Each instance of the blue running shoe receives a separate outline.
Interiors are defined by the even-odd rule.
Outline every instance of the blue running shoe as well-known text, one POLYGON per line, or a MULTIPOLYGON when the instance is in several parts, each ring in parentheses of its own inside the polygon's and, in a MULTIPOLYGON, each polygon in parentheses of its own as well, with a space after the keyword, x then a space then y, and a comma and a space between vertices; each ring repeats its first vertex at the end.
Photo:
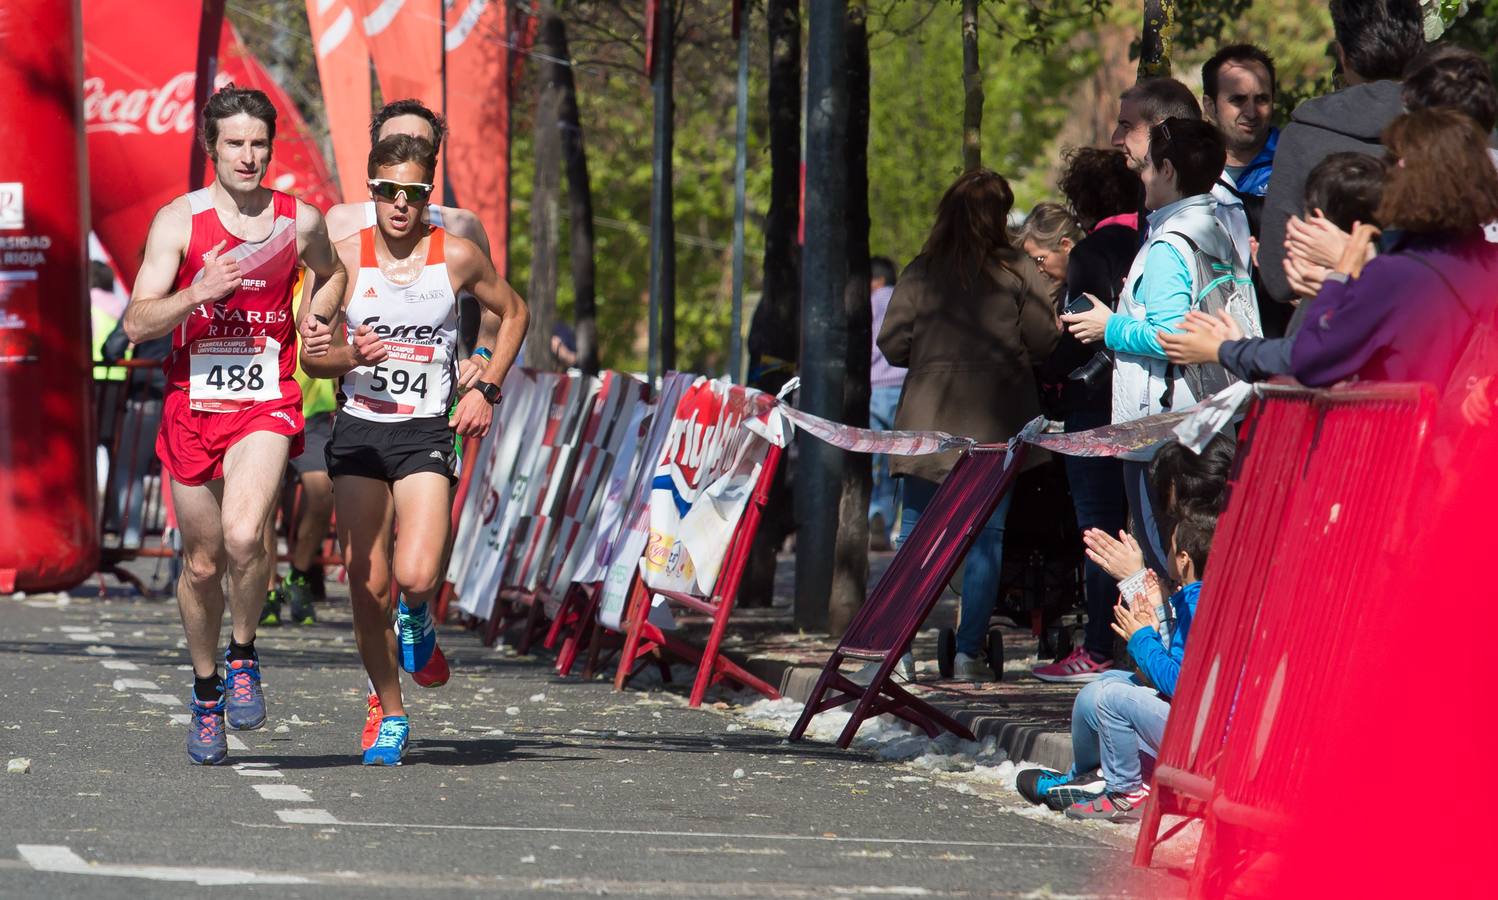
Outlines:
POLYGON ((408 747, 409 737, 409 724, 407 716, 386 716, 380 722, 379 730, 374 742, 363 754, 362 763, 367 766, 397 766, 401 764, 408 747))
POLYGON ((1016 779, 1016 789, 1029 803, 1037 805, 1045 802, 1045 798, 1051 789, 1067 782, 1070 778, 1064 773, 1056 770, 1044 768, 1031 768, 1019 772, 1016 779))
POLYGON ((408 673, 417 673, 425 667, 431 658, 436 642, 435 627, 428 604, 424 603, 414 609, 409 609, 402 598, 398 604, 397 626, 402 669, 408 673))
POLYGON ((218 765, 226 759, 228 749, 225 728, 225 703, 222 697, 210 702, 198 701, 195 696, 188 705, 190 713, 186 746, 190 762, 201 765, 218 765))
POLYGON ((237 730, 253 730, 263 726, 267 718, 266 706, 261 683, 261 676, 257 660, 228 660, 226 655, 226 677, 224 685, 224 698, 226 702, 227 724, 237 730))

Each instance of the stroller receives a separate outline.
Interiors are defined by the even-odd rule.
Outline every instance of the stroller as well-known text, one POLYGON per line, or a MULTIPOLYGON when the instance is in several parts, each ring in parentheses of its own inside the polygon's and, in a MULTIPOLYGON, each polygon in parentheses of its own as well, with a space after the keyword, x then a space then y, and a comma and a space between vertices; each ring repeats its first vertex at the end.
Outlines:
MULTIPOLYGON (((1080 635, 1079 617, 1072 614, 1084 606, 1083 549, 1062 461, 1054 457, 1045 464, 1019 474, 1005 528, 1002 569, 994 615, 1008 618, 1016 627, 1029 628, 1039 641, 1038 656, 1058 660, 1070 653, 1080 635)), ((953 628, 943 628, 938 633, 937 664, 942 677, 951 678, 956 651, 956 634, 953 628)), ((985 655, 997 678, 1003 680, 1003 630, 995 625, 988 630, 985 655)))

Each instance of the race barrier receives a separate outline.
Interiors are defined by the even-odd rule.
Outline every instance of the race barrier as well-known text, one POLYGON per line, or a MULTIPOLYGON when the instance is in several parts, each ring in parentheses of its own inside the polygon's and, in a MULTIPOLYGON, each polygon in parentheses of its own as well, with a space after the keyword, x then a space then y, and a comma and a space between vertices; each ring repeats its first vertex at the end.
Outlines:
POLYGON ((124 373, 123 380, 95 380, 99 432, 109 463, 102 490, 100 524, 100 555, 96 574, 101 596, 104 592, 103 576, 107 573, 132 586, 145 597, 156 594, 140 577, 122 565, 136 559, 173 559, 177 552, 172 538, 175 522, 155 446, 162 408, 158 360, 121 360, 111 367, 124 373))
POLYGON ((1293 807, 1314 795, 1297 760, 1305 747, 1319 745, 1336 722, 1324 715, 1349 688, 1336 661, 1346 654, 1384 652, 1365 643, 1382 630, 1365 628, 1384 611, 1365 600, 1391 573, 1389 564, 1408 543, 1409 513, 1416 485, 1412 472, 1422 459, 1435 409, 1434 391, 1423 386, 1383 385, 1317 390, 1263 386, 1245 421, 1226 509, 1219 523, 1180 680, 1160 752, 1134 855, 1135 865, 1148 865, 1157 846, 1194 818, 1205 819, 1191 881, 1192 896, 1223 896, 1241 873, 1279 845, 1293 807), (1161 835, 1165 814, 1189 817, 1161 835))
POLYGON ((852 715, 836 742, 846 750, 864 720, 885 713, 901 717, 935 738, 943 728, 971 741, 974 737, 967 728, 892 682, 892 673, 983 526, 1015 482, 1026 449, 1023 440, 1018 438, 1008 445, 978 445, 966 450, 946 477, 905 542, 852 622, 825 666, 789 738, 793 743, 801 740, 813 717, 828 710, 854 702, 852 715), (856 683, 838 671, 846 658, 878 662, 877 672, 866 685, 856 683))

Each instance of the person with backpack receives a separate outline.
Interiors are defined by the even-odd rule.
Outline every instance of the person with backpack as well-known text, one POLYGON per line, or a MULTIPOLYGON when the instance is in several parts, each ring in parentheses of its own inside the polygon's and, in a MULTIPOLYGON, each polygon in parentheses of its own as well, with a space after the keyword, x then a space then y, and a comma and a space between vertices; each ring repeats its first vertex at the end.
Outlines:
POLYGON ((1483 350, 1467 346, 1473 333, 1491 334, 1476 327, 1490 319, 1498 300, 1498 246, 1485 240, 1484 226, 1498 218, 1498 172, 1488 159, 1486 136, 1470 116, 1448 109, 1426 109, 1400 115, 1382 134, 1392 162, 1376 216, 1386 229, 1381 253, 1368 260, 1377 229, 1359 223, 1336 266, 1305 313, 1305 322, 1291 344, 1291 369, 1298 381, 1309 386, 1324 386, 1355 377, 1367 380, 1428 382, 1445 391, 1462 354, 1483 350))
MULTIPOLYGON (((1228 382, 1225 370, 1214 364, 1179 366, 1169 363, 1156 332, 1174 331, 1193 307, 1211 313, 1225 308, 1238 320, 1245 334, 1261 335, 1251 282, 1235 251, 1232 239, 1215 215, 1216 203, 1211 193, 1225 165, 1226 151, 1218 130, 1202 120, 1172 117, 1151 128, 1148 154, 1141 172, 1148 215, 1148 236, 1127 275, 1116 313, 1097 302, 1091 309, 1061 316, 1070 333, 1083 342, 1101 342, 1114 352, 1112 424, 1120 424, 1163 412, 1186 408, 1228 382)), ((1124 461, 1124 475, 1130 510, 1150 569, 1164 573, 1164 550, 1155 511, 1159 507, 1149 493, 1146 462, 1124 461)))

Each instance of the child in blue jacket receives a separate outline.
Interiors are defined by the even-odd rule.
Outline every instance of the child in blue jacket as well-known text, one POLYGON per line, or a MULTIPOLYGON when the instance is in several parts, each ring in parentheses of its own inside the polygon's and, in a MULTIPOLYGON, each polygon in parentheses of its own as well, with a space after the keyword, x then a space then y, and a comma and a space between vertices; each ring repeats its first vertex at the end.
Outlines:
POLYGON ((1072 714, 1073 766, 1065 773, 1035 767, 1019 773, 1016 787, 1028 801, 1064 811, 1069 818, 1114 821, 1136 821, 1150 788, 1144 779, 1143 753, 1153 759, 1160 746, 1201 588, 1200 573, 1204 570, 1217 520, 1214 515, 1189 510, 1171 535, 1170 573, 1183 587, 1168 599, 1176 615, 1168 647, 1161 642, 1155 610, 1161 599, 1160 583, 1151 571, 1146 577, 1146 589, 1115 605, 1113 630, 1128 641, 1128 651, 1140 671, 1133 675, 1115 670, 1086 685, 1075 699, 1072 714))

